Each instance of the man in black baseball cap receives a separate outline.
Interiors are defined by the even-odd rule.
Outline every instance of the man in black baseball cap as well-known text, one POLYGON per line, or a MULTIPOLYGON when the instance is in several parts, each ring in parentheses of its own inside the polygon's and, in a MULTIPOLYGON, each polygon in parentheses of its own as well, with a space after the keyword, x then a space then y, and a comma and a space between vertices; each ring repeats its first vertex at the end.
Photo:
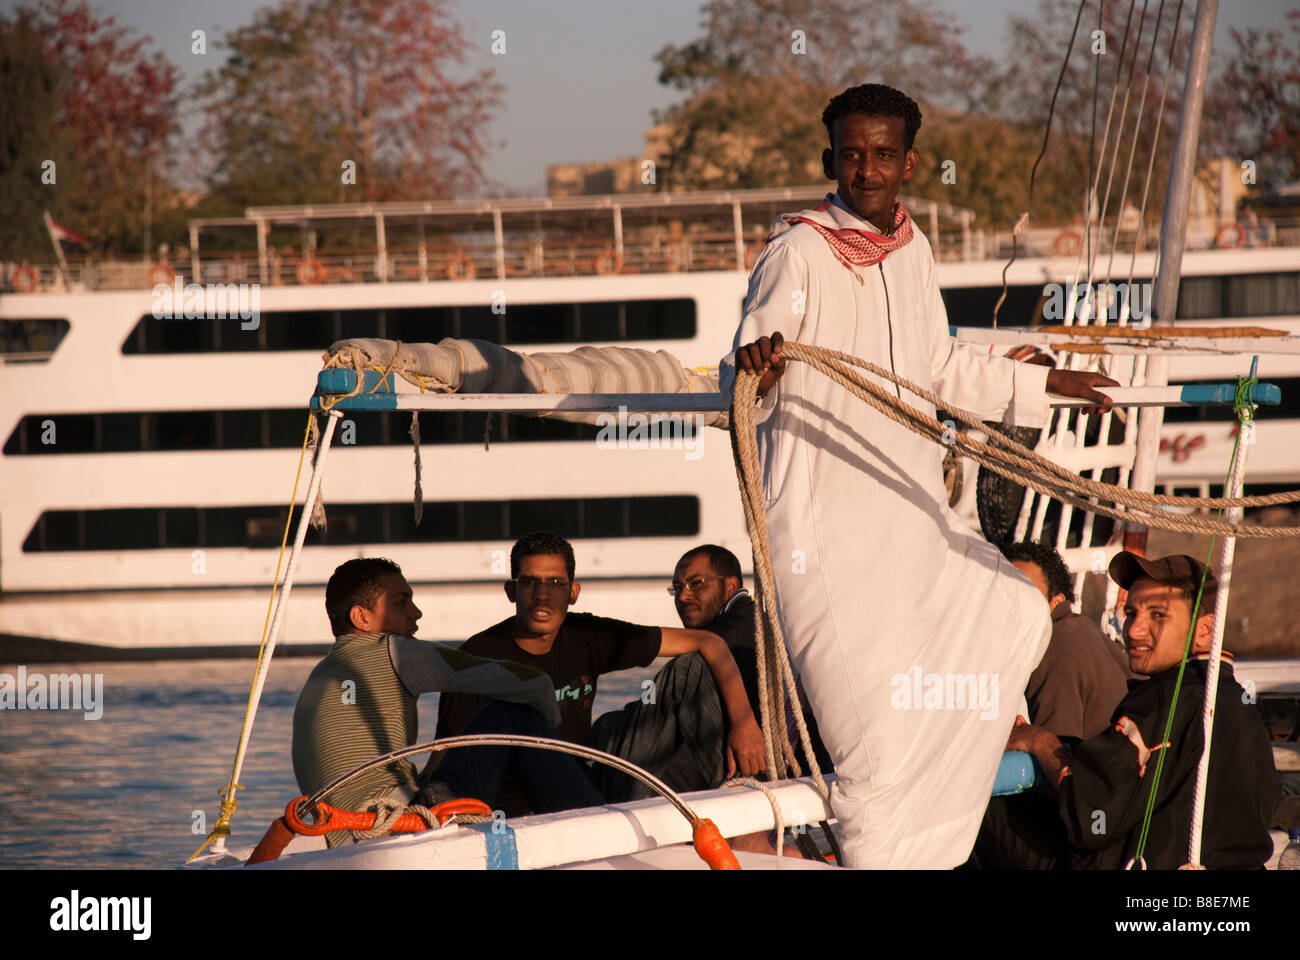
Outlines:
MULTIPOLYGON (((1031 752, 1056 790, 1055 803, 1040 792, 995 799, 990 803, 969 865, 990 868, 1120 868, 1135 856, 1155 769, 1161 767, 1155 807, 1142 853, 1146 866, 1172 870, 1186 863, 1195 781, 1204 746, 1202 714, 1218 580, 1202 564, 1185 555, 1148 559, 1123 551, 1110 563, 1109 576, 1126 589, 1124 639, 1132 671, 1148 678, 1135 683, 1114 711, 1109 730, 1070 747, 1046 730, 1019 721, 1008 740, 1007 749, 1031 752), (1172 727, 1166 740, 1165 732, 1176 687, 1178 692, 1172 727), (1178 682, 1185 646, 1189 663, 1178 682)), ((1231 653, 1221 657, 1200 863, 1211 868, 1258 868, 1272 855, 1269 824, 1280 794, 1269 741, 1255 707, 1233 676, 1231 653)))
POLYGON ((1109 567, 1110 578, 1126 590, 1124 638, 1133 673, 1152 676, 1180 664, 1190 629, 1192 636, 1189 658, 1209 653, 1214 631, 1214 612, 1218 580, 1205 566, 1186 554, 1150 560, 1127 551, 1116 554, 1109 567), (1195 629, 1191 631, 1193 607, 1196 608, 1195 629))

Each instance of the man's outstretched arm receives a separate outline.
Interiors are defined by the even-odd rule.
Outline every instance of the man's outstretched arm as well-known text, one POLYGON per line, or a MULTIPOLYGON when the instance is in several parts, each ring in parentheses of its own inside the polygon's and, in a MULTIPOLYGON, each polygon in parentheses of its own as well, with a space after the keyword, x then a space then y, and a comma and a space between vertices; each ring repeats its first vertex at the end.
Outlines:
POLYGON ((710 669, 729 721, 726 775, 730 778, 737 770, 746 777, 764 771, 766 764, 762 734, 751 708, 738 667, 730 650, 722 638, 708 631, 664 627, 659 656, 674 656, 698 651, 710 669))
POLYGON ((551 679, 541 671, 508 661, 486 659, 426 641, 394 635, 390 639, 390 656, 397 675, 410 693, 417 695, 426 692, 464 693, 533 706, 553 728, 561 721, 551 679))

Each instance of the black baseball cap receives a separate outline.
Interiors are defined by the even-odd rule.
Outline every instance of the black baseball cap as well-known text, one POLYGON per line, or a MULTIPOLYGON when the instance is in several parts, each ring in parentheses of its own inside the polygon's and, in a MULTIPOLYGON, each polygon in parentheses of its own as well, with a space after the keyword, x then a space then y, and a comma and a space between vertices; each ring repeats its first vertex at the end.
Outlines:
POLYGON ((1212 613, 1218 582, 1212 570, 1206 573, 1206 566, 1188 555, 1177 555, 1155 559, 1145 558, 1124 550, 1114 556, 1109 566, 1109 576, 1126 591, 1138 579, 1144 578, 1179 588, 1188 592, 1193 601, 1200 587, 1202 575, 1206 574, 1201 604, 1201 614, 1212 613))

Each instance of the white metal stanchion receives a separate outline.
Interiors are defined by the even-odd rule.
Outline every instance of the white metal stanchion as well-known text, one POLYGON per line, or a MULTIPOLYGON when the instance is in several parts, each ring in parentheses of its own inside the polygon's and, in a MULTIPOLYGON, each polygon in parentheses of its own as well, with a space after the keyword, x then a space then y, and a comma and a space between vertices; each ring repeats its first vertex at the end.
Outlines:
MULTIPOLYGON (((1188 864, 1195 866, 1200 864, 1206 788, 1211 751, 1220 664, 1236 541, 1236 537, 1225 537, 1219 556, 1213 636, 1207 668, 1203 716, 1204 746, 1196 777, 1189 842, 1188 864)), ((1251 437, 1246 437, 1247 423, 1239 423, 1240 431, 1224 497, 1240 497, 1243 484, 1251 437)), ((1244 512, 1242 508, 1230 508, 1225 515, 1226 522, 1235 525, 1240 523, 1244 512)))

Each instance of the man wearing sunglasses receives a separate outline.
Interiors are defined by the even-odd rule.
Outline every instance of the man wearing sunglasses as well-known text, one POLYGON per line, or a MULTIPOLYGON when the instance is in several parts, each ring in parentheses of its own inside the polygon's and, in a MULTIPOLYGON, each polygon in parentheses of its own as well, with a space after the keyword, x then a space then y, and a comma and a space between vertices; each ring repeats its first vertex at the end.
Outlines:
MULTIPOLYGON (((561 720, 554 737, 576 743, 588 744, 637 762, 678 790, 701 789, 737 773, 751 775, 765 768, 762 738, 737 665, 725 642, 715 634, 695 629, 643 626, 584 613, 568 614, 580 591, 571 544, 552 532, 537 532, 523 537, 511 550, 511 579, 505 583, 506 595, 515 606, 515 615, 469 639, 461 650, 474 655, 508 660, 541 670, 552 678, 561 720), (598 719, 593 730, 592 709, 600 674, 647 665, 657 657, 678 657, 683 654, 699 654, 675 661, 657 675, 642 700, 598 719)), ((467 694, 445 694, 440 701, 437 737, 455 736, 483 705, 481 698, 467 694)), ((609 802, 644 796, 624 777, 611 775, 598 765, 592 776, 609 802)), ((502 800, 508 815, 519 809, 502 800)))

